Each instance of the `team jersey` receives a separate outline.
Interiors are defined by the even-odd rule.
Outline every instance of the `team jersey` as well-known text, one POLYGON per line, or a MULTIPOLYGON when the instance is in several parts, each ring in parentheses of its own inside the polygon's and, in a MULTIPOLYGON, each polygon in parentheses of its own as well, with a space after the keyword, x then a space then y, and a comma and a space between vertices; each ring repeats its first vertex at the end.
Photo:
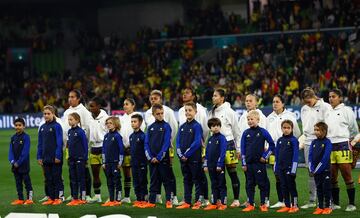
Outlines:
MULTIPOLYGON (((241 137, 246 129, 250 128, 247 121, 247 117, 248 111, 245 111, 241 116, 238 123, 238 127, 240 132, 240 138, 239 142, 241 146, 241 137)), ((259 126, 263 128, 266 128, 267 126, 266 120, 266 116, 264 115, 260 109, 256 109, 260 116, 259 126)))
POLYGON ((309 153, 309 171, 312 173, 317 174, 322 172, 326 170, 330 171, 330 157, 332 149, 332 145, 330 140, 326 137, 322 139, 317 139, 313 140, 310 146, 309 153))
POLYGON ((194 161, 201 162, 202 133, 202 129, 200 125, 196 120, 193 120, 189 122, 188 121, 181 125, 176 139, 177 151, 179 158, 186 157, 184 158, 188 158, 189 161, 194 161))
POLYGON ((278 139, 277 144, 275 148, 275 158, 274 171, 278 173, 278 170, 289 170, 288 172, 291 174, 296 174, 298 163, 299 143, 296 137, 291 134, 291 135, 284 136, 284 135, 278 139))
POLYGON ((54 120, 50 122, 47 122, 41 126, 38 135, 38 144, 37 159, 43 161, 43 163, 54 163, 55 159, 62 160, 63 156, 63 139, 62 141, 63 133, 60 124, 54 120))
MULTIPOLYGON (((168 123, 170 125, 171 129, 171 141, 176 138, 176 136, 178 129, 178 123, 176 119, 174 111, 172 109, 165 105, 163 105, 164 113, 164 121, 168 123)), ((147 127, 148 127, 155 122, 155 118, 152 114, 152 108, 151 108, 145 112, 145 122, 147 127)))
POLYGON ((12 165, 16 163, 18 166, 18 171, 23 173, 31 171, 30 170, 30 136, 24 132, 19 134, 14 134, 11 138, 9 149, 8 158, 9 161, 12 165))
POLYGON ((105 135, 108 131, 105 124, 106 120, 109 116, 108 115, 105 111, 101 109, 99 115, 95 118, 91 117, 90 133, 89 144, 92 148, 101 148, 103 144, 103 140, 105 135))

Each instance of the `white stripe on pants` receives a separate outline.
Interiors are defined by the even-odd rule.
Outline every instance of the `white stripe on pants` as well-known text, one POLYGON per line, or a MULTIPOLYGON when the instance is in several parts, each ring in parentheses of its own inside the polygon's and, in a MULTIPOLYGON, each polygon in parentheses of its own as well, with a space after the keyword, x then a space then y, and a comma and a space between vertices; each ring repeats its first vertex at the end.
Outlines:
MULTIPOLYGON (((315 202, 317 197, 316 192, 316 184, 314 178, 309 176, 308 182, 309 188, 309 195, 310 193, 309 201, 311 202, 315 202)), ((308 170, 309 156, 310 145, 306 145, 306 143, 304 147, 304 151, 305 163, 308 170)))

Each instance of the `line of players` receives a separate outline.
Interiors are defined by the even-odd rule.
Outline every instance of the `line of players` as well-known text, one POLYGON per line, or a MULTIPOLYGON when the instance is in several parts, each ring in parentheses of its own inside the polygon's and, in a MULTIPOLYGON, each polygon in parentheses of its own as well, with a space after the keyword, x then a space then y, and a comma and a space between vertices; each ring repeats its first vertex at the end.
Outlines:
MULTIPOLYGON (((66 110, 62 121, 57 117, 55 108, 49 105, 44 108, 45 123, 39 129, 38 161, 44 170, 46 198, 43 204, 61 204, 63 200, 62 159, 63 143, 67 147, 65 155, 69 165, 71 186, 71 202, 67 205, 78 205, 87 202, 101 202, 100 188, 101 184, 99 175, 101 167, 105 169, 111 199, 102 205, 113 206, 124 202, 130 204, 131 170, 137 200, 133 205, 139 207, 154 207, 156 202, 161 202, 161 183, 166 188, 166 208, 177 205, 176 181, 172 167, 173 158, 176 152, 180 160, 182 172, 184 176, 184 200, 178 208, 190 208, 192 186, 195 185, 195 202, 191 207, 196 210, 203 206, 207 209, 225 209, 227 204, 224 172, 227 171, 231 180, 234 199, 230 207, 239 207, 240 182, 236 170, 237 163, 241 159, 246 178, 246 188, 248 199, 244 211, 254 210, 253 193, 255 184, 259 185, 261 193, 260 211, 268 211, 270 183, 266 174, 264 159, 272 152, 279 151, 278 146, 284 136, 284 127, 293 129, 288 135, 294 135, 295 141, 301 134, 294 114, 285 109, 282 97, 276 94, 273 99, 273 112, 266 118, 257 107, 257 99, 255 95, 247 94, 245 102, 247 111, 238 119, 236 114, 225 100, 225 91, 221 89, 215 90, 212 98, 214 106, 209 113, 196 100, 196 95, 190 87, 183 91, 184 106, 179 111, 180 131, 172 109, 162 104, 162 93, 157 90, 151 91, 150 100, 152 107, 147 111, 143 122, 140 113, 134 111, 135 103, 132 99, 125 99, 124 104, 125 113, 118 122, 115 117, 109 117, 102 108, 102 99, 94 98, 89 103, 89 112, 81 102, 82 98, 80 91, 74 90, 69 93, 70 108, 66 110), (203 170, 208 171, 212 185, 212 203, 208 201, 207 180, 203 170), (252 140, 243 137, 257 126, 261 127, 259 132, 248 138, 261 140, 250 146, 252 140), (147 172, 147 166, 149 161, 151 180, 149 197, 147 199, 147 181, 143 179, 147 172), (223 143, 226 150, 211 150, 210 142, 223 143), (95 196, 91 198, 90 172, 87 161, 91 167, 95 196), (124 198, 119 175, 122 170, 124 175, 124 198), (140 147, 142 140, 145 145, 145 153, 136 148, 140 147), (159 148, 159 143, 165 137, 169 141, 159 148), (175 152, 172 143, 175 139, 177 148, 175 152), (224 155, 223 159, 219 158, 213 159, 217 155, 224 155), (147 134, 138 134, 144 131, 146 123, 147 134), (213 139, 219 133, 224 137, 213 139), (195 134, 197 127, 202 134, 195 134), (215 163, 215 170, 209 166, 215 163), (208 138, 210 128, 212 137, 208 138), (158 133, 151 134, 156 128, 158 133), (83 144, 74 148, 74 144, 83 144), (262 158, 257 158, 261 152, 262 158), (254 155, 254 160, 248 156, 254 155), (169 124, 163 126, 158 123, 169 124), (195 127, 190 122, 196 123, 195 127), (268 146, 263 142, 268 141, 268 146)), ((354 183, 351 176, 352 148, 348 142, 359 133, 354 113, 341 102, 342 94, 340 90, 332 90, 329 95, 330 105, 317 97, 312 89, 308 88, 301 93, 304 105, 301 111, 301 117, 305 139, 304 143, 305 159, 311 174, 309 178, 310 200, 302 208, 316 207, 316 187, 313 174, 317 170, 322 169, 329 173, 332 201, 332 209, 339 209, 339 189, 337 180, 339 168, 346 184, 349 201, 346 211, 356 210, 354 201, 355 195, 354 183), (313 127, 322 121, 329 124, 327 135, 332 143, 331 164, 325 170, 326 161, 322 160, 315 167, 310 165, 309 154, 317 137, 313 127)), ((30 179, 26 177, 28 159, 24 161, 24 155, 29 150, 22 135, 17 131, 10 143, 9 157, 16 180, 19 199, 12 204, 32 203, 32 191, 30 179), (24 200, 21 181, 25 182, 29 202, 24 200)), ((275 166, 276 185, 278 201, 272 208, 281 207, 280 212, 287 212, 297 206, 297 192, 283 184, 295 183, 298 149, 291 149, 283 152, 293 152, 290 166, 285 167, 285 173, 294 176, 289 178, 275 166), (290 205, 288 192, 291 192, 292 200, 290 205)), ((277 166, 285 160, 272 158, 268 161, 277 166)), ((15 127, 21 126, 22 122, 15 122, 15 127)), ((291 140, 290 144, 298 148, 291 140)))

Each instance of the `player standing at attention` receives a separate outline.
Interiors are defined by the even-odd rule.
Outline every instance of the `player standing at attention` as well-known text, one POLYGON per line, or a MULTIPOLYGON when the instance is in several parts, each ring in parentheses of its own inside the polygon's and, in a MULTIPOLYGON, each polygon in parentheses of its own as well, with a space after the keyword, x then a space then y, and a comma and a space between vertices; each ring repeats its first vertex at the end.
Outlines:
POLYGON ((89 110, 91 113, 92 117, 90 129, 90 137, 89 141, 90 151, 89 160, 92 171, 93 181, 93 187, 95 195, 90 202, 102 202, 101 195, 101 186, 100 173, 102 162, 102 149, 104 137, 108 131, 105 124, 107 118, 109 117, 105 110, 101 109, 101 108, 106 106, 102 99, 98 97, 93 97, 89 102, 89 110))
MULTIPOLYGON (((319 122, 325 121, 325 116, 331 108, 329 104, 324 102, 323 99, 318 98, 315 94, 314 90, 308 87, 303 90, 301 94, 301 97, 305 105, 301 109, 301 118, 303 131, 304 137, 305 135, 304 150, 305 164, 308 165, 308 160, 310 144, 312 140, 316 139, 316 136, 314 132, 314 125, 319 122)), ((309 187, 310 197, 308 202, 300 208, 304 209, 316 207, 316 188, 315 181, 313 176, 309 176, 309 187)))
POLYGON ((15 134, 11 138, 10 144, 9 148, 8 159, 11 165, 11 169, 13 173, 15 178, 16 186, 18 197, 19 198, 11 203, 13 205, 21 205, 19 204, 29 205, 34 203, 32 199, 33 195, 33 190, 29 173, 30 171, 30 136, 24 131, 25 127, 25 122, 23 118, 18 118, 14 120, 15 134), (23 188, 23 182, 27 193, 27 199, 24 201, 23 188))
POLYGON ((63 132, 62 128, 60 124, 56 122, 55 113, 55 108, 49 105, 46 105, 43 110, 43 115, 46 123, 41 126, 38 135, 38 143, 37 158, 38 162, 44 169, 45 179, 45 183, 48 190, 49 195, 49 199, 41 204, 45 205, 58 205, 62 203, 61 197, 63 196, 62 189, 62 175, 63 153, 63 132))
MULTIPOLYGON (((178 123, 176 119, 174 111, 170 108, 165 105, 162 104, 162 92, 159 90, 154 90, 150 93, 150 97, 149 99, 152 106, 156 104, 160 104, 163 106, 164 114, 164 121, 168 123, 170 125, 171 129, 171 144, 169 149, 170 161, 170 167, 171 193, 172 197, 171 200, 174 206, 179 204, 177 197, 176 182, 176 180, 175 175, 172 168, 172 163, 175 152, 174 151, 173 141, 176 139, 176 136, 178 128, 178 123)), ((155 122, 155 117, 153 114, 152 107, 150 109, 145 112, 145 117, 144 117, 147 128, 148 127, 153 123, 155 122)), ((156 201, 158 203, 162 203, 161 190, 158 191, 161 191, 157 194, 156 201)))
MULTIPOLYGON (((131 116, 135 114, 140 114, 139 112, 135 112, 135 100, 131 98, 126 98, 124 101, 123 110, 124 108, 125 113, 124 115, 120 117, 120 121, 121 127, 120 133, 123 139, 125 151, 124 162, 122 167, 124 176, 124 198, 120 201, 123 203, 131 203, 130 197, 131 181, 131 166, 130 143, 129 138, 130 136, 133 132, 134 131, 131 125, 131 116)), ((142 122, 141 127, 142 131, 146 130, 145 129, 145 123, 142 122)))
MULTIPOLYGON (((192 102, 196 103, 197 112, 195 116, 195 120, 201 125, 203 131, 202 142, 202 160, 205 156, 205 142, 208 137, 209 131, 207 124, 207 109, 197 102, 197 98, 196 94, 192 88, 185 88, 182 95, 183 105, 192 102)), ((203 170, 200 171, 201 176, 199 185, 195 183, 195 200, 197 201, 193 207, 207 206, 209 204, 208 195, 208 184, 206 176, 203 170)), ((185 113, 185 105, 179 109, 178 115, 179 117, 179 124, 180 126, 185 123, 187 119, 185 113)))
POLYGON ((318 207, 312 214, 332 214, 332 209, 330 208, 331 194, 331 170, 330 157, 332 149, 332 145, 330 140, 326 137, 327 133, 328 127, 325 122, 319 122, 314 125, 314 131, 316 138, 311 142, 310 146, 308 160, 309 158, 309 169, 310 173, 314 176, 316 187, 318 199, 318 207))
POLYGON ((338 171, 339 169, 346 185, 349 202, 346 211, 356 211, 355 200, 355 187, 351 172, 353 159, 352 150, 349 141, 357 135, 359 131, 355 115, 351 108, 346 106, 342 102, 343 95, 341 90, 337 89, 329 91, 329 102, 332 108, 326 116, 325 121, 328 126, 328 132, 327 136, 330 140, 332 144, 331 161, 331 172, 332 194, 332 209, 340 209, 339 198, 339 193, 340 191, 338 183, 338 171))
MULTIPOLYGON (((284 99, 281 95, 277 94, 273 98, 273 102, 272 104, 273 108, 273 112, 266 118, 267 120, 266 124, 267 124, 266 128, 270 134, 276 146, 277 146, 277 140, 282 137, 283 133, 281 125, 284 120, 290 120, 293 124, 292 133, 296 138, 300 137, 301 133, 297 122, 296 115, 292 112, 288 111, 285 107, 284 99)), ((278 202, 269 208, 280 208, 285 206, 284 202, 284 198, 282 194, 282 189, 280 183, 280 179, 275 173, 276 183, 276 187, 278 199, 278 202)), ((271 155, 269 159, 269 164, 274 164, 273 155, 271 155)))
POLYGON ((209 116, 211 118, 216 118, 220 119, 221 123, 221 128, 220 130, 221 134, 225 136, 227 141, 227 148, 225 162, 226 169, 231 180, 234 199, 230 207, 239 207, 240 205, 239 199, 240 189, 240 181, 237 174, 236 170, 236 166, 238 162, 240 153, 240 146, 236 142, 240 142, 240 133, 237 122, 238 118, 235 111, 231 107, 231 105, 227 102, 225 102, 225 91, 222 89, 216 89, 213 94, 212 101, 214 106, 209 116))

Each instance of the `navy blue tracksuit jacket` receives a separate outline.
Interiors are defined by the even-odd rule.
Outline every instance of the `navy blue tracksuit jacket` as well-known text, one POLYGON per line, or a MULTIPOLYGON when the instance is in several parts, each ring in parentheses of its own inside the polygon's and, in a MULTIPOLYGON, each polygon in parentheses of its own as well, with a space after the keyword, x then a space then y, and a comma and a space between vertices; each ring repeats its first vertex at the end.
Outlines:
POLYGON ((145 139, 145 133, 140 129, 141 130, 132 133, 129 138, 130 144, 131 163, 131 167, 133 179, 133 183, 135 194, 137 198, 137 201, 145 201, 145 197, 148 193, 147 184, 148 186, 147 173, 147 159, 145 153, 144 143, 145 139))

